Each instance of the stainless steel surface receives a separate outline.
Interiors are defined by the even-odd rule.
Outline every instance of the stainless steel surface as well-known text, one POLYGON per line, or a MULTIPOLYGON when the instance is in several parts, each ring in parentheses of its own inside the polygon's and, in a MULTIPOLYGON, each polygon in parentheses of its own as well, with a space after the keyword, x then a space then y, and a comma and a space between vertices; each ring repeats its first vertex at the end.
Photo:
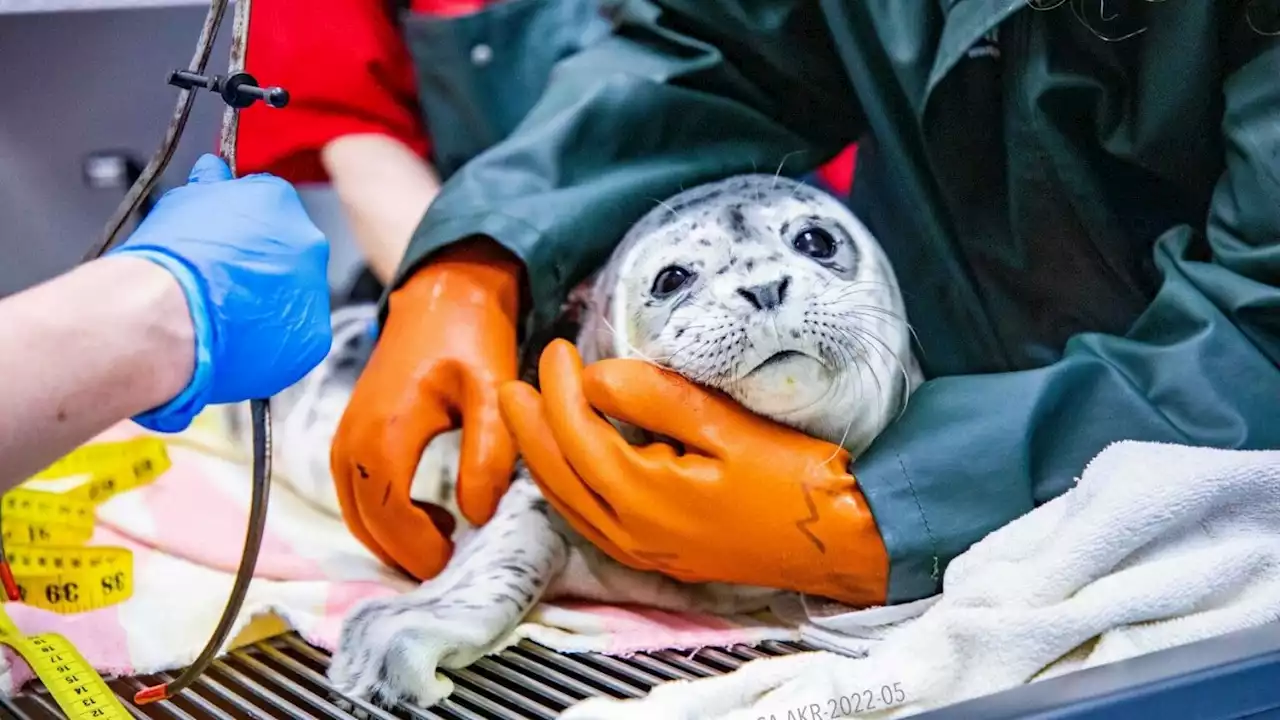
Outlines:
MULTIPOLYGON (((172 673, 114 680, 109 684, 135 717, 150 720, 275 720, 309 718, 328 720, 521 720, 554 718, 562 709, 588 696, 639 697, 661 681, 720 675, 756 658, 791 654, 809 649, 796 643, 767 642, 755 647, 642 653, 626 659, 587 653, 567 655, 527 642, 480 661, 465 670, 445 672, 455 683, 455 693, 443 703, 428 710, 402 705, 389 710, 336 694, 325 678, 329 655, 302 642, 296 635, 284 635, 231 653, 218 660, 193 686, 176 698, 139 709, 128 701, 137 689, 172 679, 172 673)), ((38 686, 17 698, 0 699, 0 717, 18 720, 54 720, 63 717, 44 689, 38 686)))
POLYGON ((209 6, 209 0, 0 0, 0 15, 115 10, 136 10, 160 8, 196 6, 209 6))

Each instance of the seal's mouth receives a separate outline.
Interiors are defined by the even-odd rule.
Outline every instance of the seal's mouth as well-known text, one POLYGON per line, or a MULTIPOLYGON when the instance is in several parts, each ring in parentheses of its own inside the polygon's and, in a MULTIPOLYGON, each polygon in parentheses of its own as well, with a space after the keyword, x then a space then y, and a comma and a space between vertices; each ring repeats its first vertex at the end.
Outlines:
POLYGON ((789 350, 785 350, 771 355, 758 365, 753 368, 747 373, 748 375, 768 368, 772 366, 784 363, 790 360, 796 360, 804 358, 810 358, 810 356, 801 352, 789 350))
POLYGON ((793 350, 775 352, 725 388, 732 397, 756 413, 777 419, 785 417, 794 419, 830 399, 833 384, 838 381, 827 365, 809 353, 793 350))

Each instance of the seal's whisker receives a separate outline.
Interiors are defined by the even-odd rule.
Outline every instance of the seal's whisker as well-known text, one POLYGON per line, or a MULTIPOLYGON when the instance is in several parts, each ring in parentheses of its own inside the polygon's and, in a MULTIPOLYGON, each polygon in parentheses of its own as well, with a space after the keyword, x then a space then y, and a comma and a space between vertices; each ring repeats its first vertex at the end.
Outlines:
POLYGON ((789 199, 794 199, 797 192, 798 192, 803 188, 809 188, 808 184, 801 180, 798 179, 793 182, 795 182, 795 186, 789 195, 789 199))
POLYGON ((910 374, 905 363, 899 355, 894 351, 880 338, 873 333, 859 332, 863 336, 875 341, 885 348, 893 358, 894 362, 903 378, 903 400, 902 405, 898 412, 897 417, 900 417, 905 410, 909 401, 911 382, 910 374))
POLYGON ((873 316, 879 319, 887 319, 906 324, 906 318, 900 314, 878 305, 862 304, 856 304, 842 307, 833 312, 824 308, 831 317, 843 319, 850 319, 857 318, 861 315, 873 316))
POLYGON ((881 348, 890 355, 899 366, 903 365, 901 358, 896 351, 892 348, 881 338, 876 334, 860 328, 845 328, 844 331, 848 333, 873 342, 876 347, 881 348))
POLYGON ((919 347, 919 338, 914 328, 904 315, 878 305, 859 304, 832 309, 833 303, 825 303, 816 306, 812 311, 817 315, 839 321, 845 321, 860 319, 864 316, 874 317, 880 320, 889 320, 903 325, 919 347))
POLYGON ((668 203, 660 199, 649 198, 666 209, 678 220, 684 219, 683 218, 680 213, 668 203))
POLYGON ((878 313, 902 324, 914 340, 918 347, 920 344, 920 340, 913 326, 904 316, 884 309, 872 306, 855 306, 851 309, 851 315, 857 317, 860 313, 857 311, 878 313))
MULTIPOLYGON (((838 442, 835 443, 837 447, 828 458, 824 460, 822 464, 827 463, 834 459, 845 446, 857 418, 857 414, 850 414, 838 442)), ((843 357, 845 367, 850 367, 857 361, 851 349, 840 343, 833 343, 835 352, 843 357)), ((862 383, 854 383, 854 390, 856 394, 854 406, 858 407, 862 406, 862 383)))
POLYGON ((667 357, 667 362, 673 365, 676 358, 687 353, 686 357, 697 358, 700 351, 712 341, 704 340, 689 343, 677 349, 667 357))
MULTIPOLYGON (((905 412, 910 395, 911 379, 905 365, 895 353, 890 352, 895 361, 895 364, 903 378, 903 385, 901 389, 902 403, 895 415, 895 420, 900 417, 905 412)), ((877 391, 883 395, 885 389, 880 385, 879 375, 875 368, 871 368, 871 372, 877 383, 877 391)))
POLYGON ((876 348, 881 360, 888 361, 882 353, 887 352, 897 366, 903 370, 904 377, 906 377, 905 364, 900 357, 884 340, 874 333, 856 328, 839 328, 838 331, 851 341, 859 341, 870 342, 872 347, 876 348))
POLYGON ((869 316, 881 320, 888 319, 902 324, 915 341, 916 345, 919 346, 920 340, 914 328, 908 320, 902 315, 878 306, 864 305, 854 305, 846 308, 842 308, 840 312, 833 312, 824 306, 817 311, 823 316, 839 320, 861 319, 860 316, 869 316))
POLYGON ((804 150, 796 150, 788 153, 784 155, 777 168, 774 175, 773 182, 770 186, 770 191, 774 190, 782 169, 785 165, 788 158, 794 155, 804 152, 804 150))
MULTIPOLYGON (((722 343, 725 338, 726 333, 719 331, 723 329, 723 326, 715 331, 710 332, 701 339, 685 344, 683 347, 679 348, 669 356, 669 361, 674 367, 674 359, 683 353, 689 352, 693 358, 697 358, 701 352, 705 349, 722 343)), ((687 369, 681 368, 681 372, 699 372, 695 369, 687 369)))
POLYGON ((813 333, 825 341, 823 348, 827 359, 832 366, 846 368, 855 366, 858 361, 857 353, 843 340, 843 336, 837 336, 835 332, 824 328, 813 333))
POLYGON ((844 447, 850 433, 855 422, 856 417, 851 415, 849 420, 845 427, 840 439, 831 455, 826 458, 821 464, 825 464, 830 462, 835 459, 840 452, 844 447))
POLYGON ((876 286, 886 288, 891 291, 895 288, 892 283, 881 281, 860 280, 849 283, 844 287, 832 288, 828 286, 824 286, 823 290, 818 293, 817 297, 825 299, 825 293, 830 289, 835 289, 839 291, 834 300, 838 300, 853 294, 861 292, 870 292, 877 287, 866 287, 869 286, 876 286))
POLYGON ((601 316, 601 320, 614 338, 620 340, 626 346, 627 350, 639 359, 659 367, 660 363, 653 359, 630 343, 629 339, 624 335, 618 332, 605 316, 601 316))
MULTIPOLYGON (((863 349, 864 356, 869 358, 873 352, 878 356, 881 361, 887 360, 879 346, 868 342, 862 337, 864 333, 859 333, 855 331, 849 334, 849 339, 863 349)), ((875 366, 868 367, 876 387, 877 394, 882 396, 884 393, 884 387, 881 381, 881 378, 875 366)))

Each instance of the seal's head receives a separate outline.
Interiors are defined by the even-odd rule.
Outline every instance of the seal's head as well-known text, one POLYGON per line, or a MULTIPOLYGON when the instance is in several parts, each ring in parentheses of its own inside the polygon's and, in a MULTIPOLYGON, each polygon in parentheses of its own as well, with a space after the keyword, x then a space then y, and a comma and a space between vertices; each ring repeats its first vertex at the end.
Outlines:
POLYGON ((857 455, 893 419, 920 378, 910 347, 910 332, 896 278, 882 249, 863 224, 838 200, 809 186, 771 175, 746 175, 690 189, 660 204, 631 228, 593 284, 593 307, 585 319, 579 345, 588 361, 605 357, 642 357, 668 367, 694 381, 722 391, 756 413, 843 446, 857 455))

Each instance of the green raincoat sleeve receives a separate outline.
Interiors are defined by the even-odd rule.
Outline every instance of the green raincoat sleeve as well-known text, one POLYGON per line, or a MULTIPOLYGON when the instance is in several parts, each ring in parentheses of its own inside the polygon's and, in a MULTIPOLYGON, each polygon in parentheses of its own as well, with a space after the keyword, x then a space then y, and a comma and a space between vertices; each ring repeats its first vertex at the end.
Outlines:
POLYGON ((899 420, 856 462, 854 471, 877 519, 891 557, 890 603, 935 594, 947 562, 991 531, 1068 489, 1094 455, 1119 438, 1238 448, 1266 446, 1280 422, 1280 86, 1280 38, 1260 35, 1243 18, 1226 37, 1223 86, 1225 171, 1216 186, 1204 225, 1170 227, 1156 241, 1153 254, 1164 281, 1155 299, 1124 337, 1084 334, 1072 338, 1059 362, 1036 370, 986 375, 943 377, 926 382, 899 420))
POLYGON ((522 259, 527 267, 535 326, 544 326, 556 315, 568 289, 603 264, 626 229, 659 200, 694 185, 748 171, 774 172, 785 158, 789 175, 819 166, 854 139, 863 124, 817 4, 809 0, 668 0, 632 0, 607 6, 616 33, 557 65, 541 98, 506 140, 477 156, 451 177, 415 232, 395 282, 397 286, 439 248, 471 236, 490 236, 522 259))

